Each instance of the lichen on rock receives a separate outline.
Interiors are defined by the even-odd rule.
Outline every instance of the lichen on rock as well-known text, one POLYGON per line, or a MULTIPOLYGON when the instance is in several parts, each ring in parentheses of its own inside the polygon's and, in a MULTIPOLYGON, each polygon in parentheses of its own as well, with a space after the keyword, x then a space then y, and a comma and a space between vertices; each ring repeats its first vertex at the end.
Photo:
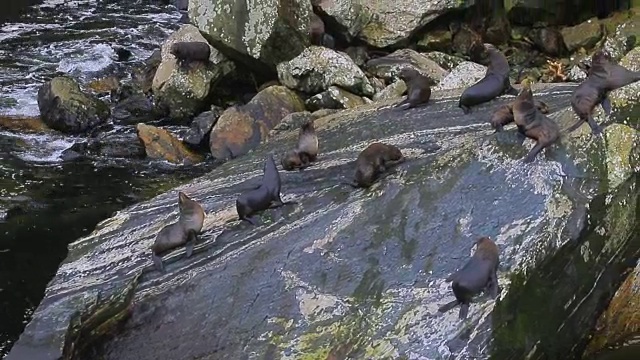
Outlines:
POLYGON ((152 88, 158 102, 168 109, 171 116, 177 118, 188 118, 198 113, 207 105, 207 101, 215 87, 217 81, 234 69, 235 65, 216 49, 210 45, 209 63, 195 62, 180 65, 170 51, 172 45, 177 42, 188 41, 208 42, 193 25, 186 24, 169 36, 162 46, 162 60, 154 76, 152 88))

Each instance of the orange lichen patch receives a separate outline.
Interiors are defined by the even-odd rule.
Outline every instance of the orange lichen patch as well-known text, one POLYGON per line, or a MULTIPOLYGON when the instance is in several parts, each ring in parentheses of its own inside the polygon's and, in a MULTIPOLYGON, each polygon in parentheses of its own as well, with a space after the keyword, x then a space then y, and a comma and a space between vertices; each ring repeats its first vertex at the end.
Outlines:
POLYGON ((567 75, 563 73, 563 65, 560 61, 555 61, 547 60, 547 68, 544 73, 554 82, 566 81, 567 75))
POLYGON ((101 79, 97 79, 92 81, 87 84, 87 87, 91 90, 96 93, 109 93, 113 90, 118 89, 120 82, 115 76, 111 76, 101 79))
POLYGON ((33 117, 12 116, 0 115, 0 129, 5 129, 13 131, 28 132, 45 132, 52 130, 43 122, 39 116, 33 117))
POLYGON ((191 164, 200 162, 204 160, 203 156, 194 152, 189 149, 177 138, 167 130, 140 123, 137 126, 137 132, 138 136, 144 145, 147 156, 154 159, 162 159, 177 164, 191 164))
POLYGON ((640 264, 630 274, 619 288, 610 303, 608 307, 599 318, 592 338, 585 351, 585 356, 594 354, 610 346, 622 343, 631 336, 640 332, 640 264))

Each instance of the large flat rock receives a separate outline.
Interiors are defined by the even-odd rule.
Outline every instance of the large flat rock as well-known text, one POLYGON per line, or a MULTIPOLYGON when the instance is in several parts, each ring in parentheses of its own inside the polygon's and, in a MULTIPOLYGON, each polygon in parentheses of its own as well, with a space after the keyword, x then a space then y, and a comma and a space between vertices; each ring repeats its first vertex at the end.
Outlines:
MULTIPOLYGON (((473 239, 486 234, 497 242, 503 256, 499 274, 502 300, 513 292, 510 284, 515 273, 524 274, 568 244, 583 238, 585 224, 599 224, 603 217, 592 215, 588 204, 594 197, 618 192, 638 170, 637 131, 621 124, 608 127, 603 140, 591 136, 586 125, 541 154, 532 165, 520 160, 534 144, 528 139, 521 145, 513 127, 496 136, 488 123, 492 109, 513 99, 507 95, 464 115, 457 105, 460 90, 434 92, 430 106, 404 111, 377 110, 373 104, 315 120, 320 140, 319 162, 302 172, 281 172, 283 199, 300 203, 264 212, 257 227, 238 223, 234 205, 237 195, 259 183, 266 153, 280 154, 295 145, 298 130, 280 134, 254 152, 231 161, 175 190, 128 208, 99 224, 93 233, 71 245, 69 255, 48 287, 45 297, 7 359, 58 359, 72 314, 93 301, 118 293, 135 279, 137 283, 129 318, 113 338, 95 350, 95 357, 107 359, 341 359, 347 357, 363 359, 430 359, 488 355, 491 335, 490 321, 495 302, 482 298, 472 305, 467 322, 457 320, 457 309, 440 315, 436 308, 453 299, 446 277, 467 261, 473 239), (207 213, 201 242, 188 260, 181 248, 165 259, 166 275, 153 271, 148 247, 161 227, 175 219, 178 189, 201 203, 207 213), (352 160, 373 140, 399 145, 409 160, 368 190, 355 190, 339 183, 352 178, 352 160)), ((534 88, 536 97, 550 104, 552 117, 566 129, 575 119, 567 107, 574 85, 557 85, 534 88)), ((579 250, 614 263, 634 254, 628 241, 618 241, 612 249, 595 246, 579 250)), ((624 237, 628 228, 609 220, 598 227, 624 237)), ((579 292, 567 301, 566 314, 589 294, 579 292)), ((593 283, 600 268, 580 280, 593 283)), ((608 206, 628 207, 634 205, 617 202, 600 208, 606 213, 608 206)), ((628 196, 629 201, 637 201, 637 188, 632 187, 628 196)), ((613 212, 623 219, 633 211, 613 212)), ((584 336, 589 329, 576 329, 584 336)), ((565 344, 567 355, 572 344, 565 344)))

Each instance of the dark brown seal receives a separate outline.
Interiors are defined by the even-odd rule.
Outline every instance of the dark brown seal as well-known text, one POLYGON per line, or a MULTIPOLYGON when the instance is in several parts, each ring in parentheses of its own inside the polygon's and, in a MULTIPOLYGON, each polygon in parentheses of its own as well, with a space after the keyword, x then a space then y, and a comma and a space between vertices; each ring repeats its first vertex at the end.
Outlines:
POLYGON ((209 61, 210 51, 210 47, 208 43, 199 41, 193 41, 189 42, 177 42, 172 45, 170 49, 170 53, 175 56, 178 61, 182 63, 186 63, 194 61, 207 62, 209 61))
POLYGON ((407 87, 407 98, 396 105, 396 108, 401 108, 404 110, 425 104, 429 101, 431 94, 430 79, 420 73, 416 69, 409 67, 405 67, 400 70, 399 77, 405 82, 407 87))
POLYGON ((255 188, 244 193, 239 196, 236 201, 236 208, 240 220, 245 220, 255 226, 255 222, 250 217, 257 212, 265 210, 269 208, 274 208, 282 206, 286 204, 294 204, 297 202, 283 202, 280 195, 281 183, 281 179, 274 160, 273 155, 269 154, 264 165, 262 183, 259 187, 255 188))
MULTIPOLYGON (((490 122, 493 128, 496 129, 496 132, 502 131, 504 126, 514 121, 514 118, 512 108, 513 102, 508 104, 502 105, 497 108, 492 115, 490 122)), ((541 101, 537 100, 535 102, 536 106, 541 113, 546 114, 549 112, 549 108, 547 104, 541 101)))
POLYGON ((489 101, 501 95, 506 94, 517 95, 517 91, 512 86, 509 79, 509 75, 510 67, 506 58, 493 44, 484 43, 485 52, 485 56, 488 60, 489 64, 485 75, 482 79, 464 91, 459 100, 459 106, 467 115, 471 110, 471 106, 478 105, 489 101))
POLYGON ((499 263, 499 250, 496 244, 492 240, 487 237, 483 237, 474 242, 477 246, 473 255, 462 268, 447 278, 446 281, 452 281, 452 290, 457 299, 438 308, 440 312, 445 312, 450 310, 460 304, 459 319, 464 319, 468 316, 469 305, 473 297, 483 292, 487 293, 490 297, 495 299, 499 293, 497 274, 499 263))
POLYGON ((296 169, 302 169, 309 166, 311 163, 316 161, 318 153, 319 146, 317 134, 316 134, 313 120, 310 120, 302 125, 299 131, 297 148, 286 153, 282 158, 281 162, 283 169, 288 171, 296 169))
POLYGON ((597 50, 592 56, 591 64, 588 68, 588 76, 573 92, 571 100, 571 105, 579 120, 566 131, 574 131, 586 121, 589 125, 593 134, 597 135, 602 133, 602 129, 595 121, 593 114, 594 108, 599 103, 608 117, 611 113, 611 104, 608 96, 610 92, 617 89, 640 80, 640 72, 629 70, 620 65, 613 62, 608 53, 603 50, 597 50))
POLYGON ((354 187, 370 187, 382 174, 386 173, 389 168, 406 160, 398 147, 378 142, 374 142, 362 151, 358 156, 355 164, 356 168, 354 174, 354 180, 348 184, 354 187))
POLYGON ((326 47, 331 49, 335 48, 335 41, 333 37, 325 32, 325 25, 322 19, 316 14, 312 12, 311 16, 310 29, 310 33, 311 41, 312 45, 317 45, 326 47))
POLYGON ((191 199, 182 192, 178 192, 179 217, 178 221, 162 228, 158 233, 154 242, 151 247, 152 253, 152 259, 156 267, 160 271, 164 270, 160 254, 161 254, 186 243, 186 257, 191 257, 194 245, 197 240, 197 234, 201 231, 205 216, 202 206, 197 202, 191 199))
POLYGON ((536 141, 536 144, 524 158, 524 162, 529 162, 533 161, 538 153, 558 140, 560 136, 560 130, 557 124, 539 111, 534 102, 530 81, 526 80, 522 83, 522 89, 513 104, 513 111, 514 121, 518 127, 518 131, 527 137, 536 141))

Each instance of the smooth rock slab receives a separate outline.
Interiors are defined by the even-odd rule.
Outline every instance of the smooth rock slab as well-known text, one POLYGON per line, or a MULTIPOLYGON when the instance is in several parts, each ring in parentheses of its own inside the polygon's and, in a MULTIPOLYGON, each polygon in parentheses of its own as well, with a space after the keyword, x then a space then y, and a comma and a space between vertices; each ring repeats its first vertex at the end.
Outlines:
MULTIPOLYGON (((472 304, 467 322, 457 320, 457 310, 440 315, 436 308, 454 298, 445 278, 462 265, 471 252, 471 241, 483 234, 492 237, 500 247, 502 260, 498 275, 503 299, 511 293, 511 274, 534 272, 540 260, 551 257, 561 248, 556 261, 562 262, 567 251, 573 260, 581 255, 565 230, 580 230, 587 203, 599 193, 598 202, 619 190, 608 187, 607 172, 620 170, 629 180, 639 163, 637 159, 612 169, 606 160, 612 155, 634 157, 631 147, 608 149, 592 137, 575 132, 527 165, 520 160, 534 143, 509 143, 494 135, 488 123, 493 109, 512 100, 505 96, 479 106, 474 115, 463 115, 456 105, 461 91, 436 91, 431 105, 402 112, 377 111, 373 104, 316 119, 322 150, 315 164, 302 172, 282 173, 282 199, 299 203, 265 211, 254 226, 238 223, 233 203, 239 194, 259 184, 266 155, 295 147, 297 130, 281 134, 247 156, 230 161, 179 189, 201 203, 207 213, 200 242, 189 260, 181 248, 165 257, 166 274, 153 271, 148 247, 160 229, 176 218, 175 190, 131 207, 98 225, 94 233, 71 244, 69 254, 8 360, 16 360, 24 353, 51 354, 33 359, 56 359, 71 315, 100 291, 107 294, 118 290, 140 275, 129 321, 94 356, 106 359, 249 359, 269 357, 282 359, 327 358, 329 354, 347 354, 353 358, 488 358, 493 301, 482 298, 472 304), (398 145, 409 160, 367 191, 340 185, 341 180, 351 178, 356 154, 374 140, 398 145)), ((611 213, 600 203, 589 204, 589 222, 599 227, 593 234, 615 232, 620 239, 627 235, 618 225, 636 210, 615 196, 611 213)), ((535 95, 551 107, 550 116, 563 126, 574 121, 567 103, 576 85, 534 87, 535 95)), ((574 311, 560 303, 553 321, 560 322, 574 311)), ((626 253, 624 242, 612 242, 605 254, 626 253)), ((585 337, 587 329, 577 326, 561 331, 585 337)), ((579 289, 596 281, 598 273, 588 272, 579 289)), ((573 344, 555 343, 567 355, 573 344)), ((619 130, 612 127, 605 129, 605 139, 619 130)), ((575 283, 547 284, 570 289, 575 283)), ((514 128, 507 128, 504 135, 517 137, 514 128)), ((531 345, 539 340, 522 335, 531 345)), ((586 270, 595 258, 587 257, 586 270)))

